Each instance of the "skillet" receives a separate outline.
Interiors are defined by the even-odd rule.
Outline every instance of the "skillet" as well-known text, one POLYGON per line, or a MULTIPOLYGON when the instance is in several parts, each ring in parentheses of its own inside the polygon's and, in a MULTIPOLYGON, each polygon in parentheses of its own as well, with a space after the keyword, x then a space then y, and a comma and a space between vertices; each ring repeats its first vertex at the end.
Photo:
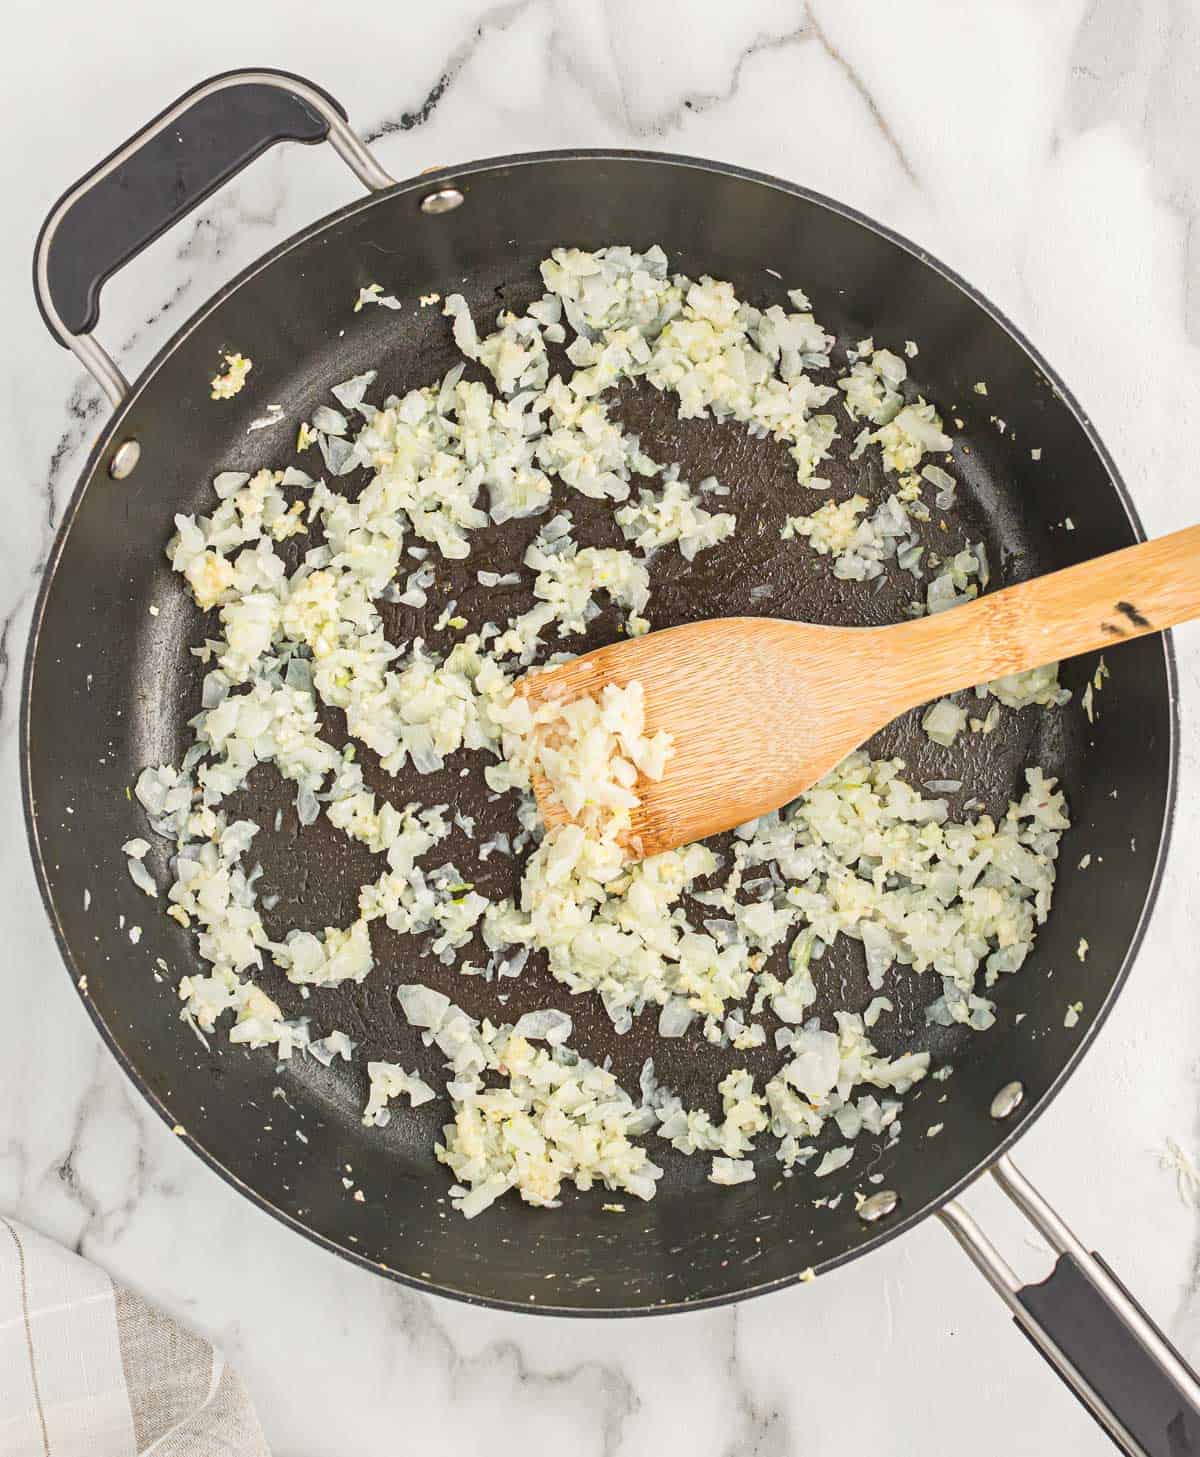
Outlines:
MULTIPOLYGON (((925 1024, 935 978, 899 977, 894 1010, 872 1033, 882 1053, 924 1047, 949 1080, 928 1079, 907 1096, 898 1143, 861 1137, 852 1169, 821 1182, 803 1170, 727 1190, 704 1182, 701 1161, 671 1157, 656 1199, 613 1218, 594 1196, 568 1194, 555 1212, 504 1201, 471 1223, 449 1213, 446 1175, 432 1156, 444 1106, 397 1111, 387 1129, 362 1129, 363 1070, 204 1045, 177 1016, 176 980, 201 966, 188 933, 155 912, 128 879, 120 845, 145 827, 126 790, 146 764, 179 762, 204 671, 189 652, 206 630, 163 556, 174 513, 210 510, 214 474, 284 463, 292 432, 337 382, 372 367, 396 393, 436 378, 459 359, 437 310, 414 306, 420 293, 462 291, 478 320, 538 297, 537 263, 556 245, 662 244, 676 270, 731 279, 740 297, 765 307, 800 282, 840 348, 862 337, 920 340, 912 385, 956 420, 957 542, 985 541, 996 582, 1011 583, 1142 539, 1134 506, 1086 415, 1048 365, 992 305, 926 252, 845 206, 785 181, 698 159, 632 151, 559 151, 489 159, 396 182, 383 171, 324 90, 280 71, 220 75, 190 91, 68 191, 47 217, 35 251, 34 292, 53 337, 80 357, 114 405, 61 522, 36 605, 23 683, 21 758, 26 819, 39 885, 66 964, 101 1035, 153 1108, 224 1178, 276 1217, 342 1256, 428 1291, 515 1310, 610 1316, 696 1308, 770 1291, 868 1252, 934 1212, 944 1219, 1036 1345, 1124 1450, 1156 1454, 1200 1450, 1200 1397, 1193 1374, 1099 1258, 1093 1257, 1015 1169, 1007 1150, 1075 1068, 1124 984, 1157 889, 1175 795, 1176 691, 1169 639, 1149 637, 1118 647, 1095 725, 1077 707, 1095 660, 1063 665, 1071 706, 1009 714, 985 745, 958 751, 954 771, 991 812, 1002 811, 1030 763, 1061 779, 1074 821, 1063 842, 1054 911, 1024 969, 996 987, 997 1024, 983 1035, 925 1024), (263 256, 201 307, 130 385, 94 337, 102 282, 274 142, 328 140, 369 192, 263 256), (1049 1241, 1058 1258, 1046 1281, 1024 1287, 954 1197, 988 1170, 1049 1241), (217 407, 207 389, 223 352, 236 349, 254 358, 253 388, 217 407), (359 289, 379 279, 406 306, 350 313, 359 289), (269 400, 290 424, 251 430, 269 400), (346 1163, 369 1198, 352 1201, 339 1178, 346 1163), (1068 1029, 1062 1011, 1079 1000, 1084 1012, 1068 1029), (1093 947, 1085 966, 1074 953, 1081 934, 1093 947)), ((797 496, 786 452, 717 421, 680 421, 665 397, 624 387, 614 410, 653 456, 732 483, 743 529, 718 551, 657 566, 652 625, 759 612, 824 623, 889 622, 902 613, 912 582, 840 583, 803 553, 778 561, 778 528, 797 496)), ((301 831, 283 786, 258 770, 236 807, 265 825, 281 810, 281 833, 259 838, 264 882, 281 897, 268 930, 341 924, 367 866, 323 820, 301 831)), ((369 1056, 437 1069, 394 1002, 397 983, 420 979, 447 991, 473 1015, 498 1014, 494 989, 385 940, 367 982, 321 992, 322 1028, 344 1027, 369 1056)), ((645 1055, 691 1105, 711 1102, 720 1054, 688 1039, 661 1044, 649 1016, 618 1038, 594 998, 570 999, 534 962, 510 990, 503 1018, 557 1002, 575 1017, 575 1043, 633 1087, 645 1055)), ((511 566, 537 526, 515 521, 482 533, 468 564, 447 563, 447 592, 468 620, 525 610, 531 599, 478 586, 477 568, 511 566)), ((860 948, 841 937, 820 964, 818 1013, 870 1000, 860 948)), ((900 754, 914 783, 947 775, 949 763, 909 714, 871 741, 872 754, 900 754)), ((490 825, 499 811, 454 767, 389 792, 451 803, 490 825)), ((398 606, 386 622, 395 638, 439 637, 421 614, 398 606)), ((600 542, 612 518, 573 496, 579 537, 600 542)), ((838 494, 862 475, 840 441, 825 473, 838 494)), ((611 641, 616 621, 602 614, 573 650, 611 641)), ((279 975, 267 974, 287 1016, 308 1010, 279 975)), ((512 871, 495 864, 484 894, 505 894, 512 871)), ((162 881, 167 861, 158 847, 147 862, 162 881)))

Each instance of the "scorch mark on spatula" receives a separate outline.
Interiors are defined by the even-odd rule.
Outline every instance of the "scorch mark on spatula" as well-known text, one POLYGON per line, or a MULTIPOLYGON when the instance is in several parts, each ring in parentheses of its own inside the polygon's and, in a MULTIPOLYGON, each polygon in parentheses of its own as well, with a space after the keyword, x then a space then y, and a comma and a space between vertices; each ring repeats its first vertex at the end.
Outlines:
POLYGON ((1130 621, 1135 627, 1144 628, 1151 626, 1150 622, 1133 604, 1122 600, 1115 603, 1115 609, 1130 621))

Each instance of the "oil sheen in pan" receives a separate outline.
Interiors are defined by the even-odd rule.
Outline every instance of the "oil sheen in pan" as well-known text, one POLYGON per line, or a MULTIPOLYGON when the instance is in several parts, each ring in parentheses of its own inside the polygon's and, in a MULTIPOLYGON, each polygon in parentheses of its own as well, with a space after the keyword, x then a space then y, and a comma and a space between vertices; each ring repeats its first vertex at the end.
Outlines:
MULTIPOLYGON (((718 615, 768 615, 833 625, 899 621, 926 584, 890 562, 883 576, 868 583, 839 580, 803 541, 780 539, 785 518, 861 487, 875 500, 893 490, 874 451, 852 463, 848 457, 857 429, 836 399, 840 434, 822 470, 832 489, 817 493, 799 485, 784 443, 754 438, 739 423, 678 419, 676 398, 627 380, 617 392, 613 412, 655 460, 679 462, 683 478, 695 482, 713 474, 732 492, 711 505, 737 513, 735 536, 687 562, 675 550, 661 549, 654 557, 649 618, 654 629, 718 615)), ((779 1065, 773 1045, 742 1052, 713 1048, 693 1032, 681 1039, 660 1039, 655 1011, 642 1015, 628 1034, 616 1035, 598 997, 572 996, 548 974, 542 953, 533 953, 519 978, 487 985, 427 956, 415 961, 413 941, 376 922, 371 931, 378 966, 363 985, 321 990, 310 1002, 280 976, 270 977, 270 991, 288 1016, 311 1015, 321 1033, 338 1026, 360 1044, 360 1058, 394 1060, 398 1054, 394 986, 414 978, 439 988, 474 1015, 506 1020, 547 1005, 570 1011, 576 1025, 572 1045, 598 1062, 607 1057, 623 1085, 635 1090, 643 1060, 653 1056, 658 1076, 692 1105, 720 1116, 717 1082, 731 1067, 749 1067, 761 1084, 779 1065)), ((282 812, 281 835, 260 834, 254 851, 264 868, 261 895, 279 900, 263 918, 271 936, 353 921, 359 887, 379 872, 373 857, 321 820, 304 828, 295 819, 292 788, 262 769, 229 807, 268 828, 282 812)), ((434 626, 448 601, 475 630, 487 620, 503 622, 533 605, 528 571, 518 586, 482 588, 478 571, 511 572, 553 509, 569 509, 579 545, 625 546, 611 506, 557 486, 550 512, 471 533, 471 556, 455 562, 430 553, 437 580, 423 609, 379 603, 390 639, 401 644, 419 636, 436 652, 448 651, 457 633, 434 626)), ((516 832, 515 800, 488 792, 479 755, 458 754, 436 774, 385 774, 371 750, 357 746, 367 786, 394 803, 446 804, 476 822, 472 838, 458 826, 438 848, 438 863, 450 861, 489 899, 518 896, 522 857, 478 856, 478 846, 499 831, 516 832)), ((1005 714, 990 736, 962 735, 952 755, 963 789, 949 798, 952 816, 972 797, 997 817, 1024 791, 1023 768, 1031 762, 1060 774, 1071 717, 1065 710, 1033 708, 1005 714)), ((902 969, 887 990, 897 1007, 872 1029, 872 1039, 884 1054, 929 1048, 938 1063, 954 1056, 977 1033, 927 1025, 924 1008, 942 991, 939 976, 902 969)), ((953 510, 913 524, 923 543, 944 557, 982 539, 992 563, 1006 563, 1010 581, 1039 570, 1034 542, 1016 539, 979 507, 979 496, 964 487, 953 510)), ((871 999, 861 945, 841 936, 814 969, 819 998, 814 1011, 830 1025, 834 1009, 863 1010, 871 999)), ((927 741, 915 711, 889 726, 867 746, 875 756, 900 756, 913 783, 946 776, 945 751, 927 741)), ((702 1184, 709 1165, 656 1142, 652 1155, 665 1166, 668 1184, 702 1184)), ((610 607, 562 646, 581 653, 619 636, 618 614, 610 607)), ((324 710, 324 732, 338 746, 347 741, 341 712, 324 710)), ((485 965, 489 955, 479 936, 458 957, 485 965)), ((773 953, 767 968, 786 980, 786 942, 773 953)), ((773 1173, 773 1140, 763 1140, 761 1178, 773 1173)), ((825 382, 845 372, 844 346, 839 344, 825 382)), ((337 483, 352 497, 367 479, 361 471, 337 483)), ((303 538, 280 549, 296 559, 315 542, 303 538)), ((313 1069, 300 1058, 286 1075, 308 1081, 313 1069)), ((441 369, 462 361, 447 343, 441 369)), ((570 374, 561 350, 552 350, 554 367, 570 374)), ((505 292, 505 307, 526 302, 515 290, 505 292)), ((478 366, 468 365, 469 377, 491 380, 478 366)), ((393 388, 384 368, 375 391, 393 388)), ((919 393, 919 372, 908 388, 919 393)))
MULTIPOLYGON (((784 283, 806 286, 822 324, 844 341, 919 339, 914 382, 957 428, 959 501, 972 517, 960 540, 984 539, 997 582, 1125 546, 1140 533, 1129 499, 1089 422, 1048 368, 984 299, 921 251, 839 205, 781 181, 706 162, 645 154, 565 153, 489 161, 414 180, 344 208, 261 260, 195 315, 153 363, 103 437, 69 510, 38 605, 22 723, 26 805, 43 891, 74 980, 85 977, 87 1008, 148 1098, 228 1180, 295 1227, 349 1257, 443 1292, 525 1308, 629 1312, 728 1299, 786 1283, 810 1264, 824 1270, 904 1228, 976 1171, 1049 1100, 1119 989, 1155 886, 1173 785, 1173 680, 1165 645, 1151 638, 1121 648, 1094 727, 1077 712, 1020 715, 1007 738, 954 770, 1002 806, 1026 757, 1062 774, 1076 827, 1065 840, 1054 911, 1026 968, 997 986, 999 1025, 980 1036, 922 1026, 928 989, 916 986, 898 1016, 943 1059, 958 1035, 950 1083, 923 1082, 906 1098, 902 1141, 884 1152, 863 1138, 844 1176, 759 1179, 733 1190, 703 1184, 703 1166, 673 1165, 656 1198, 618 1218, 569 1190, 563 1210, 542 1213, 507 1199, 474 1222, 449 1217, 446 1172, 431 1155, 445 1104, 395 1113, 387 1129, 362 1129, 363 1069, 302 1063, 277 1071, 271 1055, 201 1044, 178 1019, 174 982, 198 965, 191 940, 130 885, 118 846, 145 826, 124 792, 144 764, 179 761, 196 708, 199 668, 179 647, 204 631, 161 552, 175 511, 205 511, 217 471, 286 463, 270 429, 245 434, 268 400, 305 419, 336 382, 378 367, 380 388, 399 391, 434 380, 457 359, 434 310, 348 312, 361 286, 377 278, 404 299, 457 286, 480 323, 534 295, 538 261, 554 246, 658 241, 682 272, 728 278, 751 303, 783 302, 784 283), (812 1202, 878 1175, 903 1196, 898 1211, 866 1227, 849 1200, 815 1211, 812 1202), (253 356, 255 389, 216 408, 198 388, 229 346, 253 356), (987 1112, 998 1088, 1017 1078, 1026 1090, 1020 1110, 1003 1128, 987 1112), (137 469, 117 487, 105 470, 120 443, 134 433, 142 449, 137 469), (425 219, 420 199, 451 183, 466 200, 456 211, 425 219), (139 915, 145 932, 135 952, 108 907, 139 915), (351 1201, 337 1173, 348 1162, 365 1201, 351 1201), (1063 1029, 1063 1005, 1086 1002, 1078 1028, 1063 1029), (1073 954, 1083 926, 1094 948, 1085 966, 1073 954)), ((648 397, 625 406, 659 459, 678 458, 693 481, 713 470, 748 501, 721 578, 701 560, 660 593, 661 622, 717 611, 793 612, 820 621, 886 620, 900 609, 888 586, 824 585, 795 564, 783 597, 746 600, 777 543, 770 522, 817 504, 787 470, 754 476, 758 446, 700 421, 679 425, 668 402, 648 397)), ((359 991, 322 999, 320 1018, 436 1077, 438 1067, 400 1017, 390 986, 416 977, 450 987, 471 1012, 496 1011, 496 989, 445 972, 408 946, 380 944, 381 965, 359 991)), ((301 836, 258 837, 271 877, 306 902, 278 907, 278 924, 333 924, 370 870, 314 829, 301 836)), ((533 969, 527 999, 568 1006, 589 1053, 618 1055, 624 1080, 658 1039, 615 1039, 593 998, 565 999, 533 969)), ((947 766, 910 721, 888 729, 874 750, 908 754, 912 779, 945 778, 947 766)), ((863 1004, 862 969, 849 946, 830 960, 831 1002, 863 1004)), ((705 1102, 719 1069, 700 1047, 696 1064, 662 1068, 691 1100, 705 1102)), ((263 776, 252 785, 256 818, 267 827, 288 793, 263 776)), ((423 802, 466 792, 452 776, 415 787, 423 802)), ((518 539, 475 560, 473 570, 514 560, 518 539)), ((1077 694, 1092 665, 1084 661, 1063 670, 1077 694)), ((474 617, 470 582, 448 589, 474 617)), ((873 1031, 886 1052, 890 1013, 873 1031)))

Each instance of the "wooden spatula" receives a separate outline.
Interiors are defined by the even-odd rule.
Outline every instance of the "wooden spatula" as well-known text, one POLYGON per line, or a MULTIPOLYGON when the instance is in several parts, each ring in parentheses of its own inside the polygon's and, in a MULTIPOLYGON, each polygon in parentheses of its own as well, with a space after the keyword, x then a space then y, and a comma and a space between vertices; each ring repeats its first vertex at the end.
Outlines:
MULTIPOLYGON (((607 683, 644 685, 647 733, 668 730, 676 749, 660 782, 642 781, 628 845, 633 858, 649 856, 737 825, 791 801, 884 725, 909 708, 973 685, 1154 632, 1200 615, 1200 525, 987 595, 936 615, 882 628, 840 628, 758 618, 713 619, 667 629, 611 645, 524 680, 521 687, 533 704, 597 694, 607 683)), ((548 827, 568 818, 545 784, 534 780, 540 809, 548 827)))

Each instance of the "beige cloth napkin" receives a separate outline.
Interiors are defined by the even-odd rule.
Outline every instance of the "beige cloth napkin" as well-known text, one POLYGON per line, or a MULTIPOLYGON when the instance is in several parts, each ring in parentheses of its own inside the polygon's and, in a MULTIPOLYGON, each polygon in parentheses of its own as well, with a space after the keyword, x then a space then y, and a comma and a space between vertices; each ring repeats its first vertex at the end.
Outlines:
POLYGON ((0 1216, 0 1454, 4 1457, 135 1457, 153 1451, 156 1457, 269 1457, 269 1449, 242 1383, 210 1344, 179 1326, 133 1294, 115 1285, 106 1273, 17 1221, 0 1216))

